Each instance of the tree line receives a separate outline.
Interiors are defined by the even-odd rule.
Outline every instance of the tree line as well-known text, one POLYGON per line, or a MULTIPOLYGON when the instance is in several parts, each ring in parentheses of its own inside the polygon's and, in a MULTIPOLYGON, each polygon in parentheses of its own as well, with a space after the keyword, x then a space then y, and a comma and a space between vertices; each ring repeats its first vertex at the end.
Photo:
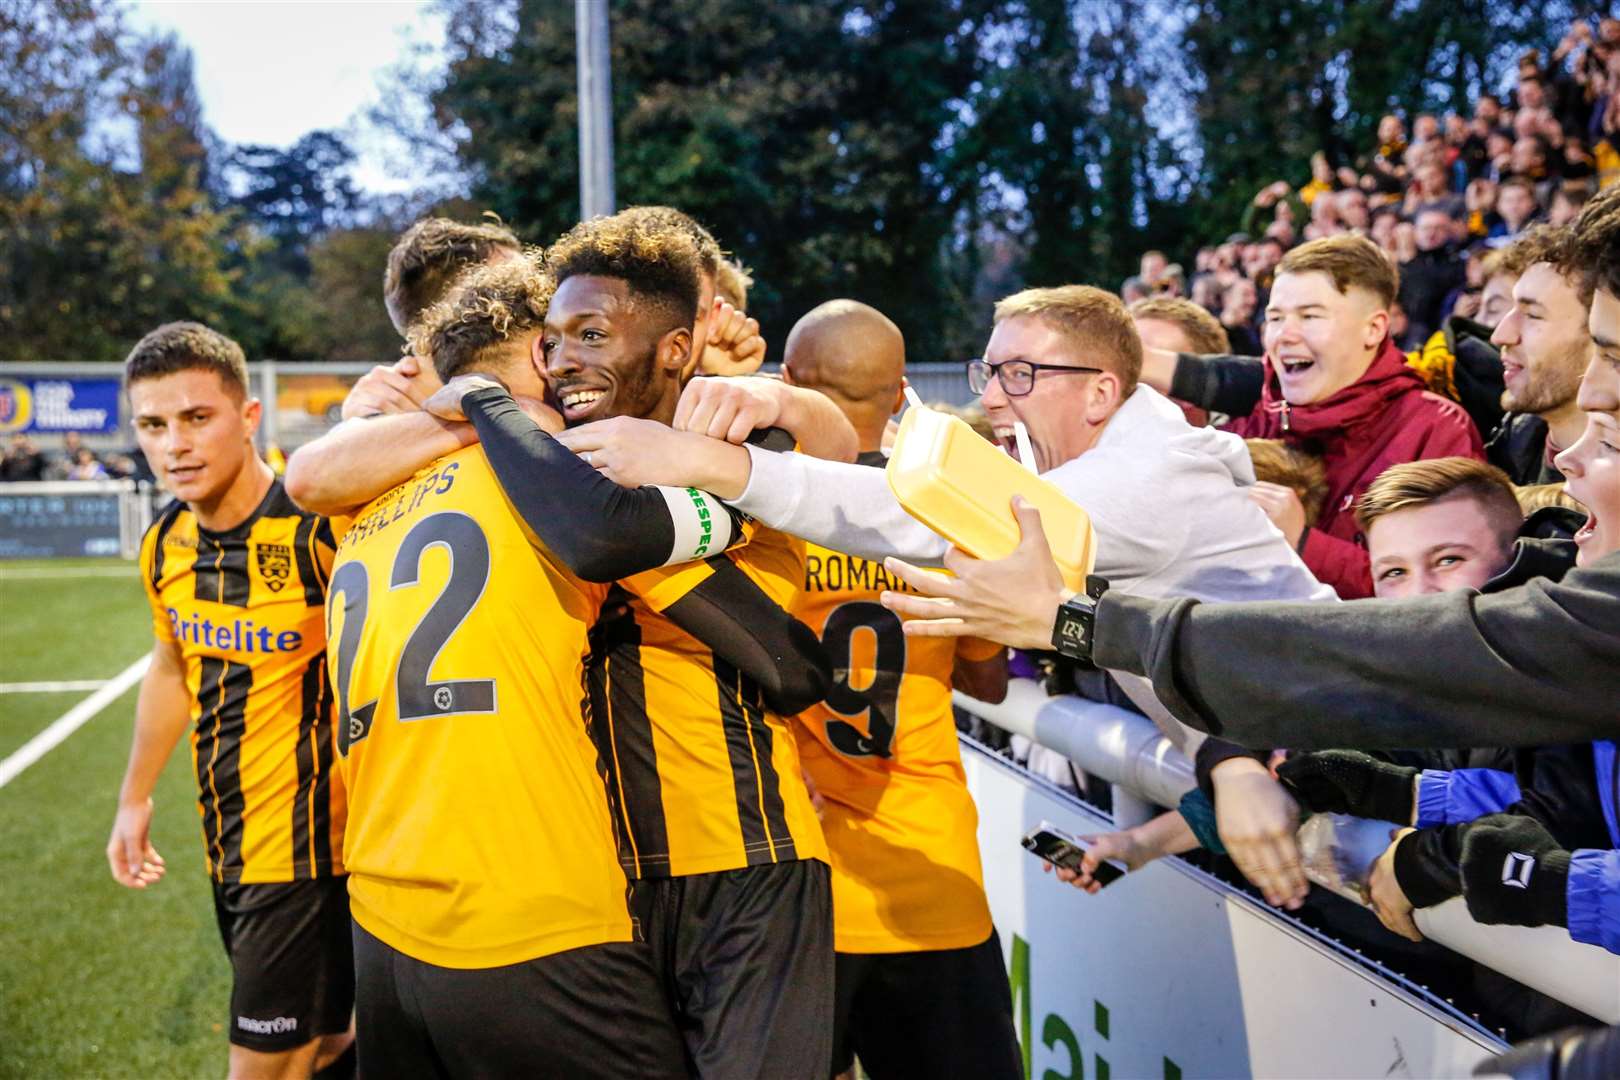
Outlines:
MULTIPOLYGON (((757 3, 752 0, 612 0, 613 98, 619 204, 667 202, 695 214, 756 274, 751 308, 776 344, 800 312, 831 296, 858 296, 884 309, 906 330, 912 359, 964 359, 982 345, 992 299, 1020 286, 1085 281, 1116 287, 1146 247, 1183 255, 1232 231, 1253 191, 1276 178, 1302 181, 1315 149, 1347 162, 1372 149, 1378 117, 1388 110, 1468 110, 1479 92, 1495 90, 1523 47, 1549 48, 1586 4, 1508 0, 914 0, 757 3)), ((442 55, 396 70, 370 123, 404 141, 417 193, 383 199, 358 192, 349 176, 354 152, 336 132, 313 131, 290 148, 226 145, 205 126, 187 51, 177 40, 134 34, 113 0, 0 0, 0 237, 0 360, 118 360, 143 331, 168 318, 200 318, 239 339, 253 357, 378 361, 399 349, 379 298, 383 261, 397 231, 431 209, 470 217, 489 210, 539 244, 578 217, 573 0, 501 0, 442 4, 448 39, 442 55)))

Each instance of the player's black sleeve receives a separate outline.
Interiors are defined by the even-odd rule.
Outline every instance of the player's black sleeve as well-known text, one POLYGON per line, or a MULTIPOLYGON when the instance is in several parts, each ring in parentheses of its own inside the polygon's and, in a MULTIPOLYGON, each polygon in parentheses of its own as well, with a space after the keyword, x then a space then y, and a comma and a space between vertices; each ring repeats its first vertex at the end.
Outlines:
POLYGON ((822 700, 832 677, 829 659, 814 632, 779 606, 728 557, 720 556, 709 559, 713 574, 693 590, 663 610, 663 614, 752 679, 761 687, 768 705, 779 715, 792 715, 822 700))
POLYGON ((677 536, 668 503, 656 488, 623 488, 601 474, 533 423, 504 388, 488 387, 464 395, 462 409, 478 431, 485 455, 499 482, 527 524, 561 562, 583 579, 603 584, 669 563, 677 536))

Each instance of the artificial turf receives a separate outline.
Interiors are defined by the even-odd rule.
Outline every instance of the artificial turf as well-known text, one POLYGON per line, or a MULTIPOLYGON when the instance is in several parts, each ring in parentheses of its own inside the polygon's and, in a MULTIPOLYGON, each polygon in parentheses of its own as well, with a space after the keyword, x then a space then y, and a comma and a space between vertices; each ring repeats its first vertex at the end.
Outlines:
MULTIPOLYGON (((144 893, 123 889, 111 880, 104 852, 129 743, 136 691, 133 687, 0 791, 0 1003, 0 1077, 216 1077, 225 1073, 229 972, 215 925, 208 882, 203 871, 194 784, 185 747, 178 748, 155 793, 153 843, 169 863, 167 878, 144 893)), ((0 684, 112 678, 150 648, 151 617, 133 564, 98 560, 0 563, 0 684)), ((87 691, 56 693, 0 693, 0 760, 88 695, 87 691)))

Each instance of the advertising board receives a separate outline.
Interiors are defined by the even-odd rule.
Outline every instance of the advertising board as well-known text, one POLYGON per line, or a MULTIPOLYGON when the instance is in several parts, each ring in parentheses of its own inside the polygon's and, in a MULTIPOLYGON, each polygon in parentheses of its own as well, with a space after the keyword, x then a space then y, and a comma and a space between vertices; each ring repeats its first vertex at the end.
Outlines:
POLYGON ((0 376, 0 435, 21 434, 60 434, 72 431, 84 434, 111 434, 119 431, 121 382, 115 378, 52 377, 48 378, 0 376))
POLYGON ((990 904, 1006 955, 1029 1080, 1225 1077, 1463 1077, 1502 1044, 1458 1017, 1446 1014, 1227 885, 1175 859, 1153 863, 1091 896, 1055 881, 1019 843, 1020 837, 1044 819, 1075 835, 1110 830, 1111 824, 1083 804, 966 739, 962 758, 980 814, 979 834, 990 904))

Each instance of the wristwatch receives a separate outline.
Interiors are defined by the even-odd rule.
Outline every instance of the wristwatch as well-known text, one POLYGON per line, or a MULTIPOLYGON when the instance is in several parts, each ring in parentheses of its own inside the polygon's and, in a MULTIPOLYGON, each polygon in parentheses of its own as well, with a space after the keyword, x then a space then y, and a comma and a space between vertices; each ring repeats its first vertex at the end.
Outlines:
POLYGON ((1085 664, 1091 664, 1096 603, 1108 589, 1108 582, 1100 576, 1088 575, 1085 592, 1072 597, 1059 606, 1052 632, 1052 646, 1061 655, 1085 664))

